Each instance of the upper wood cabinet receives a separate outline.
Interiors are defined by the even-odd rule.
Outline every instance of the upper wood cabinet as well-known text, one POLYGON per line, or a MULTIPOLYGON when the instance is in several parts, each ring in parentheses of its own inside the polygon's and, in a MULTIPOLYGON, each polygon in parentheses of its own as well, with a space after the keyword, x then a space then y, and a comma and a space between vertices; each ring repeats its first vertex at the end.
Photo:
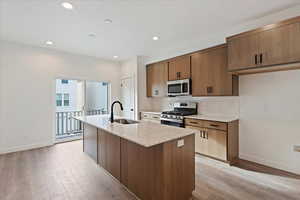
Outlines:
POLYGON ((227 96, 238 95, 238 77, 235 76, 227 72, 227 45, 221 45, 215 47, 198 52, 191 55, 192 81, 192 96, 227 96))
POLYGON ((181 56, 170 60, 168 68, 169 70, 168 80, 176 80, 189 79, 191 76, 191 66, 190 55, 184 55, 186 56, 181 56))
POLYGON ((168 63, 166 62, 162 62, 153 64, 147 66, 147 72, 146 70, 147 76, 147 96, 150 97, 160 97, 167 96, 167 91, 168 71, 168 63))
POLYGON ((263 66, 282 64, 300 61, 300 22, 298 23, 290 24, 264 31, 259 34, 259 42, 260 46, 259 47, 260 59, 260 64, 263 66))
POLYGON ((249 68, 256 67, 257 65, 255 59, 259 59, 258 58, 254 56, 258 54, 258 36, 256 34, 246 37, 241 37, 236 39, 230 40, 227 42, 228 46, 228 68, 229 70, 233 70, 249 68))
POLYGON ((228 48, 228 71, 236 71, 254 69, 261 69, 266 67, 273 66, 283 65, 300 62, 300 17, 291 19, 275 24, 267 26, 251 31, 227 38, 228 48))

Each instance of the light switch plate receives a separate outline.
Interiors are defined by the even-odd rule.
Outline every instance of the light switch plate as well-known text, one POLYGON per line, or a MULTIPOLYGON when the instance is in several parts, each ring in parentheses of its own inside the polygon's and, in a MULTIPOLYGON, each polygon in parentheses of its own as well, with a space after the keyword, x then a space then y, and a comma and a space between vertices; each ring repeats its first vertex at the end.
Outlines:
POLYGON ((182 140, 178 140, 177 143, 177 147, 181 147, 184 146, 184 139, 180 139, 182 140))
POLYGON ((294 151, 296 152, 300 152, 300 145, 294 145, 294 151))

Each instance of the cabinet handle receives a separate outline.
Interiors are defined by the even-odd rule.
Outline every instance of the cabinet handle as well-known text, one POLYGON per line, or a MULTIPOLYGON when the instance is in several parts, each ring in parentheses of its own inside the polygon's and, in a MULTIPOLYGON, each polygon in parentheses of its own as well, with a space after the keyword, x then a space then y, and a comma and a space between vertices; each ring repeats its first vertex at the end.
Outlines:
POLYGON ((217 127, 219 127, 219 125, 215 124, 210 124, 210 126, 217 127))
POLYGON ((263 62, 263 54, 260 54, 260 64, 264 63, 263 62))
POLYGON ((258 57, 256 53, 255 55, 255 63, 257 66, 258 62, 258 57))
POLYGON ((181 72, 178 72, 179 76, 180 79, 181 76, 181 72))
POLYGON ((214 87, 211 86, 207 87, 207 93, 210 94, 208 93, 213 93, 213 88, 214 87))

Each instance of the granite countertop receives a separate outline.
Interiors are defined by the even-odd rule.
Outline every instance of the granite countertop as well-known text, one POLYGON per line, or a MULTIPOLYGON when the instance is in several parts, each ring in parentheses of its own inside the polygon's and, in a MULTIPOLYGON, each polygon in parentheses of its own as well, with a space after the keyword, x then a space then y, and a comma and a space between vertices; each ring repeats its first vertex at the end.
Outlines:
POLYGON ((239 117, 234 116, 222 115, 213 115, 201 114, 199 115, 195 115, 185 116, 185 118, 190 119, 195 119, 204 120, 213 121, 224 122, 226 123, 231 122, 239 119, 237 118, 239 117))
MULTIPOLYGON (((143 146, 146 147, 150 147, 159 144, 174 140, 190 135, 194 134, 195 132, 194 130, 175 127, 171 126, 163 125, 151 122, 140 121, 136 124, 125 124, 127 125, 116 123, 117 122, 111 123, 109 120, 109 115, 98 115, 96 116, 88 116, 74 117, 74 118, 97 128, 102 129, 110 133, 143 146)), ((122 118, 115 116, 115 119, 122 118)))

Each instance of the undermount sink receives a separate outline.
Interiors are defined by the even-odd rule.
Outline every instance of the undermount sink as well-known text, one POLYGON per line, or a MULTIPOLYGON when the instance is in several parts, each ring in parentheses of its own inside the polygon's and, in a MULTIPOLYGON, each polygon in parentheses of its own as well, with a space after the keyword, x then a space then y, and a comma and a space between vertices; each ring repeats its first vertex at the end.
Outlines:
POLYGON ((128 119, 115 119, 114 122, 122 124, 135 124, 140 122, 128 119))

